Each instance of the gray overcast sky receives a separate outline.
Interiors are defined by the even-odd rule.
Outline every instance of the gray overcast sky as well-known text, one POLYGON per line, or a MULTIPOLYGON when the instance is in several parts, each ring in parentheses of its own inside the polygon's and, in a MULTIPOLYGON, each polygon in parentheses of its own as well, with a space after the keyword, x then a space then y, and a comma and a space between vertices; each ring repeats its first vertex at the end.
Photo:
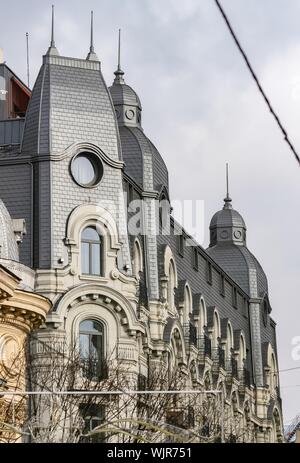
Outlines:
MULTIPOLYGON (((299 243, 300 218, 299 214, 300 170, 264 104, 212 0, 120 0, 82 1, 60 0, 56 5, 56 44, 62 56, 86 57, 89 44, 89 11, 93 8, 95 19, 95 46, 107 84, 111 83, 116 64, 117 30, 122 27, 122 64, 126 80, 139 94, 143 107, 143 127, 163 156, 169 168, 172 199, 203 199, 205 203, 205 246, 208 246, 208 228, 211 215, 221 207, 225 191, 224 178, 225 163, 230 162, 230 190, 234 206, 244 217, 248 230, 248 246, 260 261, 268 277, 273 318, 277 321, 278 348, 280 369, 300 367, 300 360, 292 359, 292 339, 300 334, 299 297, 298 293, 300 256, 299 243)), ((221 0, 266 90, 296 147, 300 151, 300 27, 300 0, 221 0)), ((25 81, 26 77, 25 31, 30 33, 30 64, 32 85, 40 66, 42 56, 49 44, 51 2, 47 0, 1 1, 1 18, 0 41, 8 65, 25 81)), ((289 422, 300 410, 300 388, 286 386, 300 385, 300 370, 281 374, 281 382, 285 423, 289 422)))

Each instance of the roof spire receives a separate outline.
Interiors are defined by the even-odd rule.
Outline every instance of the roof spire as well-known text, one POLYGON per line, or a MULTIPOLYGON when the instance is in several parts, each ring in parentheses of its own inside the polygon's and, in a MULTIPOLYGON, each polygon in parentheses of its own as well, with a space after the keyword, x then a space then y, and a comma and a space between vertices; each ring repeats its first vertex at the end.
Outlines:
POLYGON ((231 204, 232 200, 229 195, 229 186, 228 163, 226 163, 226 196, 224 200, 225 204, 224 203, 223 209, 232 209, 232 205, 231 204))
POLYGON ((54 34, 54 5, 52 5, 52 11, 51 28, 51 36, 50 47, 48 48, 47 55, 59 55, 59 53, 55 45, 54 34))
POLYGON ((94 49, 93 32, 93 9, 91 12, 91 28, 90 45, 90 52, 93 53, 94 53, 94 49))
POLYGON ((50 45, 51 47, 55 47, 54 34, 54 5, 52 5, 52 16, 51 33, 51 40, 50 45))
POLYGON ((121 68, 120 62, 121 44, 121 29, 119 29, 118 38, 118 66, 116 71, 114 72, 115 76, 114 83, 118 84, 122 84, 124 83, 124 79, 123 77, 124 73, 121 68))
POLYGON ((118 42, 118 70, 121 70, 120 64, 120 60, 121 44, 121 29, 119 29, 118 42))
POLYGON ((90 47, 89 52, 87 56, 86 60, 93 61, 99 61, 98 57, 94 50, 94 46, 93 27, 93 9, 91 12, 90 35, 90 47))

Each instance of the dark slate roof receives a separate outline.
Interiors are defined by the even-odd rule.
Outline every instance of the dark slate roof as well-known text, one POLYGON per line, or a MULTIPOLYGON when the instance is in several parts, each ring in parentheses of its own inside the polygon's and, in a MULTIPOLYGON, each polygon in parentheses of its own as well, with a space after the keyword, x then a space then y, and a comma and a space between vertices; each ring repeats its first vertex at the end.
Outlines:
POLYGON ((123 104, 127 105, 136 106, 142 109, 141 103, 139 98, 135 91, 128 85, 124 83, 117 83, 113 82, 115 83, 109 88, 110 92, 114 105, 123 105, 123 104))
POLYGON ((258 296, 263 296, 268 290, 268 285, 266 276, 261 266, 253 254, 248 249, 246 246, 238 246, 232 243, 217 245, 207 248, 207 252, 217 263, 221 267, 233 278, 245 292, 250 295, 249 277, 252 270, 256 270, 258 296))
POLYGON ((210 229, 214 228, 215 227, 241 227, 246 229, 246 226, 244 220, 240 214, 240 213, 233 209, 222 209, 214 214, 211 220, 210 225, 210 229))
POLYGON ((44 56, 42 66, 33 89, 32 95, 26 115, 22 147, 23 152, 35 154, 61 153, 73 143, 84 142, 99 146, 110 158, 119 159, 118 132, 114 109, 109 92, 103 78, 99 62, 90 61, 58 56, 44 56))
POLYGON ((139 143, 132 129, 124 126, 119 127, 123 161, 125 162, 125 173, 130 177, 142 188, 143 186, 143 162, 140 144, 139 143))
POLYGON ((137 127, 132 127, 120 126, 119 128, 122 150, 123 159, 125 163, 125 173, 130 177, 143 189, 143 163, 144 155, 146 150, 152 154, 153 183, 155 189, 159 191, 163 185, 168 188, 168 170, 160 154, 156 148, 143 132, 143 130, 137 127))

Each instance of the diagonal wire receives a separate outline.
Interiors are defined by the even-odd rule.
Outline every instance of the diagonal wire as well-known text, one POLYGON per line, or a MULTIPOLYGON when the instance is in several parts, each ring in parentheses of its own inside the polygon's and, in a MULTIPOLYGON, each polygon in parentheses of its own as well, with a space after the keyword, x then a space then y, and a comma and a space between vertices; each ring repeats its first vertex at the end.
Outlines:
POLYGON ((294 155, 296 160, 300 167, 300 158, 297 152, 289 138, 289 137, 278 116, 272 106, 259 81, 250 63, 248 58, 239 41, 231 25, 227 16, 218 0, 214 0, 228 28, 232 37, 244 59, 245 62, 260 92, 276 122, 283 135, 286 142, 294 155))

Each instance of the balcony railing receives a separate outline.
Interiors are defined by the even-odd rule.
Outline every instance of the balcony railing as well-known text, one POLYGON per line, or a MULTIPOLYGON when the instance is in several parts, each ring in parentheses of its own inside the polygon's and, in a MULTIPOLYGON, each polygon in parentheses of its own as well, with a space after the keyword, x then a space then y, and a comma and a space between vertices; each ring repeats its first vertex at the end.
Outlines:
POLYGON ((105 360, 97 359, 81 359, 82 375, 91 380, 97 381, 101 380, 109 378, 108 377, 108 366, 106 361, 105 360))
POLYGON ((188 408, 179 408, 171 409, 167 410, 166 415, 166 422, 171 425, 184 429, 190 429, 194 427, 195 425, 195 418, 194 411, 193 407, 189 406, 186 407, 188 408))
POLYGON ((147 377, 145 375, 139 374, 138 373, 137 384, 137 390, 139 391, 143 391, 147 389, 147 377))
POLYGON ((238 365, 236 360, 231 356, 231 357, 226 358, 225 367, 228 374, 237 379, 238 379, 238 365))
POLYGON ((237 362, 233 357, 232 360, 232 376, 237 379, 238 379, 238 366, 237 362))
POLYGON ((207 335, 203 335, 198 337, 198 343, 199 355, 201 360, 204 361, 205 357, 207 357, 211 358, 212 351, 211 346, 211 341, 207 335))
POLYGON ((213 348, 212 350, 213 368, 214 369, 225 368, 225 353, 223 349, 219 346, 217 348, 213 348))
POLYGON ((251 382, 250 379, 250 371, 245 368, 238 370, 238 376, 240 383, 241 386, 249 387, 251 382))
POLYGON ((195 326, 190 322, 183 325, 185 341, 190 344, 192 344, 195 346, 197 346, 197 330, 195 326))

